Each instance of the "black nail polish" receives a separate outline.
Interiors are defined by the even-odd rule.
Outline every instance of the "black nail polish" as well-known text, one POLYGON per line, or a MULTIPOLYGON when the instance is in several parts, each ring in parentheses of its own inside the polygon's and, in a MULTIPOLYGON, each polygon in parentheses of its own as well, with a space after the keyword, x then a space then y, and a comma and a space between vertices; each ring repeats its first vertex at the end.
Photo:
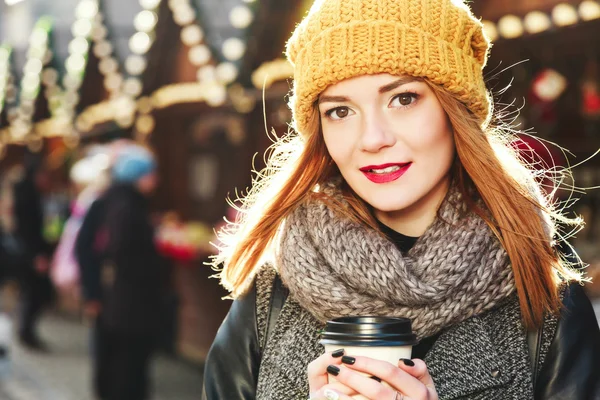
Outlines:
POLYGON ((340 369, 337 367, 333 365, 329 365, 327 368, 327 372, 332 375, 334 376, 338 376, 340 372, 340 369))
POLYGON ((400 359, 406 366, 413 367, 415 365, 413 361, 409 359, 400 358, 402 359, 400 359))
POLYGON ((381 379, 375 376, 371 376, 370 379, 372 379, 378 382, 381 382, 381 379))
POLYGON ((348 356, 343 356, 341 361, 345 364, 351 365, 355 364, 356 360, 354 357, 348 356))
POLYGON ((338 358, 343 356, 344 354, 344 349, 338 349, 332 353, 332 357, 334 358, 338 358))

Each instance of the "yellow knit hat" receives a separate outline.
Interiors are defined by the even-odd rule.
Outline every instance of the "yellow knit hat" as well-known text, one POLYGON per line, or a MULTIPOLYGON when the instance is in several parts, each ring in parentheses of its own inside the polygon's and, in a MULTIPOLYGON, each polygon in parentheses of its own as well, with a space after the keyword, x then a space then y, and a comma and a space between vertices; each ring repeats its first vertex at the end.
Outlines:
POLYGON ((462 101, 484 124, 490 112, 490 102, 483 78, 482 70, 486 63, 489 43, 483 32, 482 25, 461 0, 315 0, 308 14, 298 26, 287 44, 287 57, 294 66, 294 92, 290 100, 297 131, 304 133, 315 102, 320 94, 329 86, 346 79, 367 74, 388 73, 394 75, 407 75, 424 78, 443 87, 462 101))

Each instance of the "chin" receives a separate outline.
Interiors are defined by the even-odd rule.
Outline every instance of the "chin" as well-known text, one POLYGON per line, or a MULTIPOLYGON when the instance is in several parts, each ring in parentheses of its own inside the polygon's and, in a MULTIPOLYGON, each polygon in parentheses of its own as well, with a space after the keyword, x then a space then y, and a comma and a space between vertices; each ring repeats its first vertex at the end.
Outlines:
POLYGON ((380 212, 388 213, 399 212, 408 208, 413 204, 408 204, 404 203, 400 204, 388 204, 390 203, 380 204, 375 203, 370 205, 376 210, 380 212))
POLYGON ((408 208, 412 206, 414 202, 412 198, 408 199, 404 198, 401 200, 398 199, 403 195, 397 195, 389 194, 384 198, 369 198, 369 196, 363 197, 367 203, 377 211, 389 213, 394 212, 400 211, 408 208))

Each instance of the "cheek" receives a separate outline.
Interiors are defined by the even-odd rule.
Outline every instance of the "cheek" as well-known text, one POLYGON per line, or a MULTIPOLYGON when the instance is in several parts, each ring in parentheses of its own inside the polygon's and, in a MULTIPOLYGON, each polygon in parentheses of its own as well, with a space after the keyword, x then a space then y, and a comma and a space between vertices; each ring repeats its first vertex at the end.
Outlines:
POLYGON ((350 138, 342 133, 332 129, 328 129, 323 131, 323 136, 324 142, 329 154, 334 162, 341 168, 344 164, 348 162, 352 154, 352 147, 350 138))
POLYGON ((440 110, 438 112, 430 114, 430 118, 422 119, 419 129, 414 130, 415 135, 412 135, 412 148, 421 155, 428 156, 432 158, 444 157, 443 158, 453 157, 454 153, 454 142, 452 130, 444 112, 440 110))

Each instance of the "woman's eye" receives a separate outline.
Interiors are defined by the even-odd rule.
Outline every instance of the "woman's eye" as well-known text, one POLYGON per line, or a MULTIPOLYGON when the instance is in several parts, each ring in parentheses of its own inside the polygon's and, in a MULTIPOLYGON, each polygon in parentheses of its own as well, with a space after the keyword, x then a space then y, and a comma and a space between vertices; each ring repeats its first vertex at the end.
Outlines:
POLYGON ((336 120, 343 119, 350 115, 350 109, 347 107, 337 107, 326 112, 326 115, 330 118, 334 120, 336 120))
POLYGON ((414 103, 417 99, 418 95, 415 93, 403 93, 394 97, 392 100, 391 106, 397 107, 404 106, 404 107, 409 106, 414 103))

